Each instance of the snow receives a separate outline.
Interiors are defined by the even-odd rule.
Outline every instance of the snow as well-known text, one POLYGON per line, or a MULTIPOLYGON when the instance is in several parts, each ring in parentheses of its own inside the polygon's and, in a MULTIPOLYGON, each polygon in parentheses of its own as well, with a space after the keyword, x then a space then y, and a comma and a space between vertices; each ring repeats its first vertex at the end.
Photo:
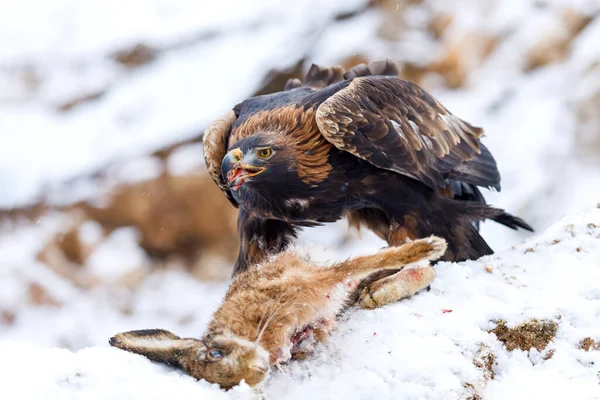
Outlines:
MULTIPOLYGON (((336 64, 351 56, 394 59, 426 65, 442 53, 446 45, 483 34, 500 38, 498 46, 480 66, 475 61, 461 89, 445 90, 436 76, 425 77, 434 95, 456 115, 486 129, 484 141, 495 156, 503 178, 501 193, 483 193, 491 203, 525 219, 537 229, 533 237, 488 222, 482 225, 483 236, 499 253, 477 261, 437 265, 438 275, 430 291, 375 311, 353 311, 344 318, 337 332, 307 360, 273 371, 262 389, 266 398, 468 398, 475 393, 486 399, 557 398, 600 399, 600 352, 579 350, 579 341, 588 336, 600 341, 600 238, 600 211, 592 209, 600 200, 600 159, 590 144, 598 135, 597 98, 600 87, 599 1, 430 0, 407 7, 402 22, 408 28, 397 41, 381 38, 377 32, 386 15, 374 8, 338 21, 334 16, 364 8, 367 1, 239 1, 139 0, 94 2, 73 0, 0 2, 0 208, 23 206, 44 196, 53 204, 68 204, 87 198, 100 205, 107 188, 154 178, 166 171, 174 175, 205 173, 200 144, 180 146, 164 161, 148 155, 152 151, 196 136, 214 119, 259 88, 269 69, 290 68, 303 58, 305 70, 310 63, 336 64), (545 351, 508 351, 489 331, 500 318, 512 327, 531 318, 548 319, 558 323, 558 334, 545 351), (596 17, 572 41, 563 61, 523 72, 527 52, 541 42, 565 34, 561 16, 568 9, 596 17), (143 44, 156 51, 156 59, 132 69, 113 60, 114 52, 143 44), (435 41, 426 30, 434 11, 452 15, 454 24, 447 38, 435 41), (472 362, 489 353, 496 355, 495 378, 472 362), (96 97, 65 112, 59 108, 86 95, 96 97), (103 176, 62 183, 107 167, 103 176), (592 122, 580 119, 581 105, 585 103, 592 122)), ((0 398, 47 399, 257 398, 255 392, 243 385, 229 392, 108 346, 106 340, 118 331, 160 327, 184 336, 200 336, 223 295, 227 282, 201 282, 175 264, 152 270, 133 229, 123 227, 104 238, 100 225, 88 221, 78 229, 79 239, 96 248, 72 280, 41 262, 36 255, 51 238, 70 229, 72 217, 52 212, 33 223, 15 220, 0 227, 0 398)), ((386 245, 370 231, 350 235, 342 222, 303 231, 297 249, 324 263, 377 250, 386 245)))
POLYGON ((108 167, 107 174, 114 175, 113 177, 116 181, 124 183, 133 183, 145 180, 150 180, 159 177, 163 170, 162 162, 156 157, 138 157, 120 164, 112 168, 108 167))
MULTIPOLYGON (((439 263, 436 268, 438 274, 430 290, 400 302, 375 310, 352 310, 347 313, 327 344, 318 346, 313 355, 304 361, 290 363, 272 372, 260 390, 268 398, 303 398, 307 397, 359 399, 377 397, 415 399, 464 398, 476 393, 490 399, 565 398, 598 399, 600 352, 580 350, 579 343, 585 337, 597 338, 600 327, 600 264, 600 208, 589 212, 563 218, 541 233, 503 252, 474 261, 458 263, 439 263), (511 327, 532 318, 552 320, 558 324, 558 334, 544 351, 508 351, 489 330, 495 326, 494 321, 503 320, 511 327), (483 350, 495 354, 494 379, 488 380, 486 371, 473 363, 483 350), (555 350, 549 359, 545 359, 550 349, 555 350)), ((167 394, 183 398, 252 398, 257 394, 245 384, 227 393, 203 381, 198 382, 175 370, 154 364, 142 357, 111 349, 105 342, 113 333, 133 327, 130 322, 120 321, 100 327, 93 335, 96 345, 73 352, 64 349, 48 348, 13 333, 0 343, 2 390, 20 389, 23 399, 98 398, 162 398, 167 394), (36 385, 22 384, 35 375, 36 385)), ((145 305, 133 302, 138 320, 134 328, 162 327, 183 334, 201 335, 201 324, 195 324, 195 332, 184 325, 177 326, 186 314, 204 310, 204 322, 223 294, 224 286, 212 291, 198 292, 200 283, 164 276, 140 289, 138 300, 144 299, 145 305), (138 317, 150 312, 157 314, 152 318, 138 317)), ((53 318, 43 321, 49 333, 66 324, 64 320, 53 318)), ((324 251, 318 244, 304 243, 304 249, 311 248, 317 253, 324 251)), ((96 311, 93 318, 101 319, 106 316, 96 311)), ((82 329, 79 324, 68 327, 74 330, 82 329)))
POLYGON ((99 168, 110 161, 141 155, 197 134, 215 118, 257 90, 267 70, 291 66, 311 48, 315 39, 335 15, 361 8, 366 1, 357 0, 341 2, 313 0, 290 4, 284 1, 237 2, 233 8, 229 2, 196 1, 108 2, 97 3, 63 0, 58 4, 29 0, 37 5, 31 18, 23 15, 24 3, 14 6, 7 1, 0 19, 4 46, 0 44, 0 74, 2 110, 0 123, 0 206, 10 207, 29 202, 41 194, 43 187, 99 168), (109 59, 110 49, 132 46, 140 42, 153 46, 165 53, 156 60, 131 72, 109 59), (71 100, 74 94, 99 92, 103 93, 98 99, 79 106, 66 114, 56 109, 61 103, 71 100))
POLYGON ((206 173, 206 165, 204 161, 203 151, 203 147, 201 143, 197 143, 179 147, 171 154, 167 160, 166 168, 169 174, 175 176, 180 175, 206 173))
POLYGON ((5 393, 18 394, 18 399, 66 399, 79 398, 111 400, 117 398, 144 399, 164 399, 175 395, 179 398, 230 399, 242 396, 235 396, 236 392, 248 392, 239 389, 229 396, 206 382, 198 383, 192 378, 183 376, 164 367, 148 363, 138 357, 115 349, 91 348, 75 353, 62 349, 49 349, 42 351, 34 346, 22 343, 5 342, 0 344, 0 354, 21 354, 10 359, 11 363, 0 366, 0 373, 2 377, 2 389, 5 393), (36 384, 31 384, 31 377, 36 377, 36 384))
POLYGON ((134 271, 138 271, 143 268, 146 257, 145 253, 139 246, 139 233, 135 228, 127 227, 123 227, 115 230, 100 244, 86 261, 89 272, 103 279, 115 279, 124 274, 134 271))

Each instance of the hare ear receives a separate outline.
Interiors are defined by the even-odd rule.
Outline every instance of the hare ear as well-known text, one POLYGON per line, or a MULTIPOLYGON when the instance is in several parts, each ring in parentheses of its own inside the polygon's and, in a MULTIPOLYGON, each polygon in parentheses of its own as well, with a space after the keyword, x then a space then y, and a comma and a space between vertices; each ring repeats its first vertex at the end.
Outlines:
POLYGON ((206 347, 200 340, 187 338, 183 339, 168 331, 160 329, 150 329, 148 330, 138 330, 120 333, 109 339, 110 345, 127 351, 142 355, 153 361, 176 366, 183 367, 186 360, 186 355, 189 354, 188 350, 202 350, 206 347))

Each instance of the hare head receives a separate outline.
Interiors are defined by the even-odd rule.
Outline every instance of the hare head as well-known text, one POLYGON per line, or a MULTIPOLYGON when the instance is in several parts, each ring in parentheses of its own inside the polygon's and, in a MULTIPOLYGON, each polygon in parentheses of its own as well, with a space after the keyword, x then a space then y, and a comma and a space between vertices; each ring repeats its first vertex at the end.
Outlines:
POLYGON ((143 355, 154 361, 172 365, 181 368, 190 375, 198 379, 203 379, 227 389, 239 384, 243 379, 249 386, 254 386, 263 381, 269 368, 269 354, 263 347, 258 344, 239 337, 228 332, 210 333, 202 339, 181 338, 166 330, 152 329, 126 332, 118 334, 111 338, 109 342, 112 346, 135 353, 143 355))

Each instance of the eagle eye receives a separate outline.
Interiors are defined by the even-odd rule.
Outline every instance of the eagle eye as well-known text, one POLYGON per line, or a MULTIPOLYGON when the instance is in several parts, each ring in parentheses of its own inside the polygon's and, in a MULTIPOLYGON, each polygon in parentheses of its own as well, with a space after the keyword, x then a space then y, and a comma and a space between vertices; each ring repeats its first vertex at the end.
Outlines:
POLYGON ((262 148, 264 149, 259 149, 257 153, 259 157, 264 158, 269 158, 272 154, 272 150, 269 148, 262 148))

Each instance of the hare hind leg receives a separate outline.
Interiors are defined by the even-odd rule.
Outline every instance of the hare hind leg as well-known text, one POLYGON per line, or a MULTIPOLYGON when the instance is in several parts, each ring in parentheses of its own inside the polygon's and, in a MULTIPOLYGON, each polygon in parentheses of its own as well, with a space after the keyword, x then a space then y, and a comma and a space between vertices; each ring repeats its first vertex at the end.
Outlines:
POLYGON ((431 236, 431 237, 420 239, 398 246, 394 246, 383 249, 375 254, 356 257, 330 268, 328 273, 343 278, 347 278, 356 279, 360 281, 364 279, 368 276, 380 270, 386 270, 400 269, 408 265, 440 258, 444 253, 446 249, 446 241, 442 238, 431 236))
MULTIPOLYGON (((436 275, 434 268, 428 264, 426 265, 414 265, 406 267, 393 274, 371 282, 360 292, 357 303, 361 308, 370 309, 377 308, 413 295, 431 284, 436 275)), ((411 248, 410 256, 406 259, 413 263, 417 263, 420 261, 430 261, 438 259, 445 253, 446 247, 446 243, 442 238, 431 237, 430 238, 417 240, 400 246, 402 248, 411 248)))
POLYGON ((373 282, 363 289, 359 296, 358 303, 359 307, 366 309, 374 309, 410 296, 427 287, 434 279, 436 274, 434 268, 430 265, 412 266, 405 268, 394 274, 373 282))

